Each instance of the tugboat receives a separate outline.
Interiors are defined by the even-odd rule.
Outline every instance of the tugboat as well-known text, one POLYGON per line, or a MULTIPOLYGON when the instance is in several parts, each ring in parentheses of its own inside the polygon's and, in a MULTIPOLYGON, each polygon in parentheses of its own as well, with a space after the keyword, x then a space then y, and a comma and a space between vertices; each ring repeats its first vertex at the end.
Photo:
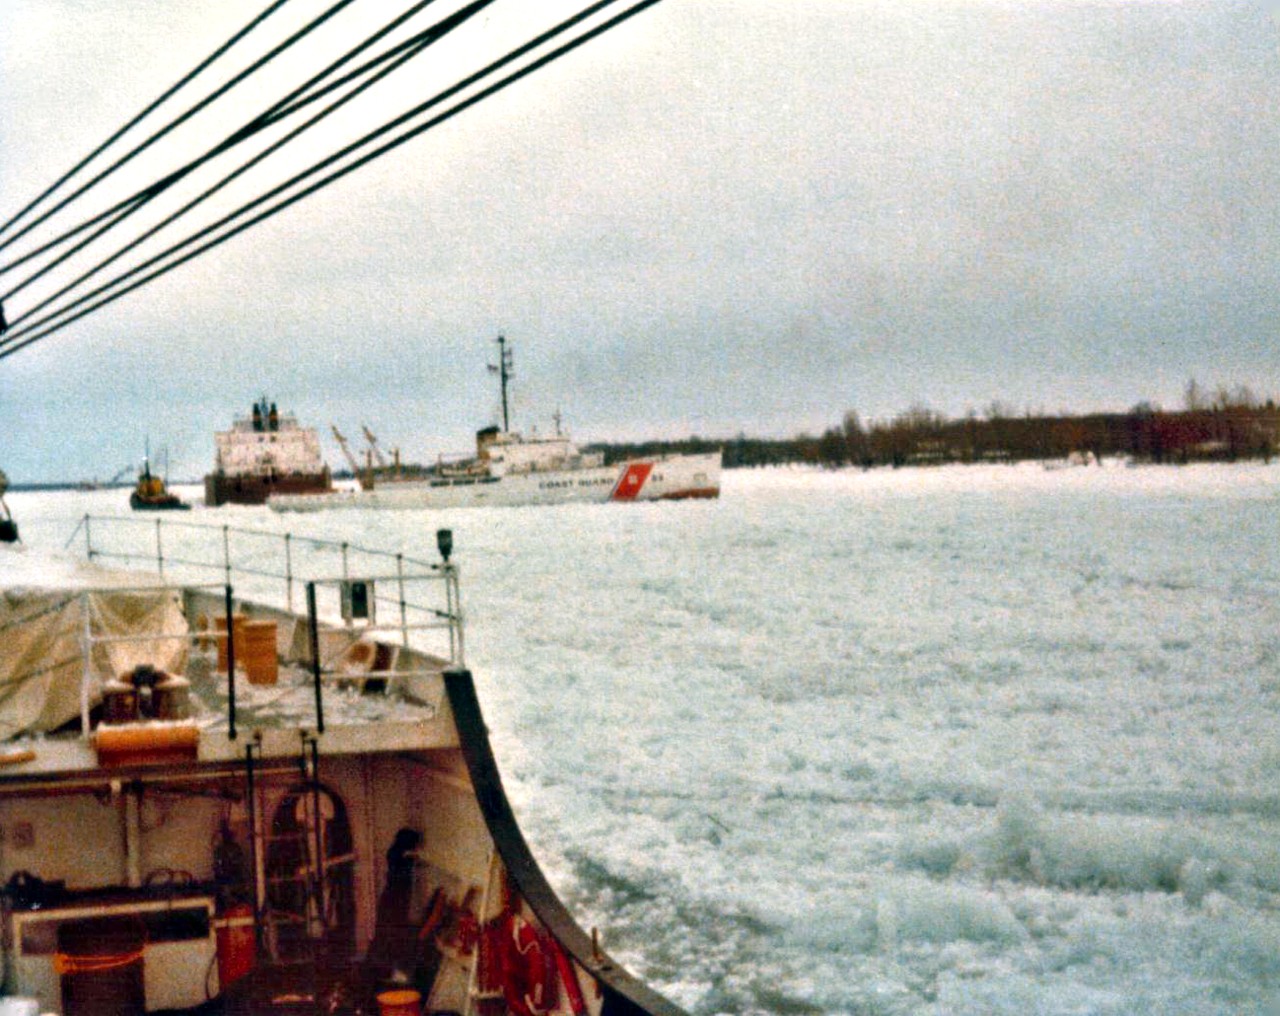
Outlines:
POLYGON ((89 563, 47 552, 9 553, 0 578, 0 683, 11 691, 0 704, 1 925, 8 1010, 80 1016, 138 1016, 152 1012, 262 1016, 453 1013, 466 1016, 683 1016, 681 1010, 621 968, 602 948, 599 934, 579 926, 546 880, 517 824, 498 772, 472 676, 466 668, 459 574, 449 530, 437 531, 438 559, 415 558, 350 544, 253 531, 247 557, 234 528, 156 522, 156 537, 121 518, 85 517, 80 526, 89 563))
POLYGON ((138 481, 130 497, 130 507, 135 510, 189 510, 190 505, 184 502, 175 494, 168 490, 165 479, 155 475, 150 470, 148 450, 138 481))
POLYGON ((402 469, 399 465, 359 471, 340 434, 334 431, 360 480, 362 489, 317 495, 273 492, 266 503, 276 511, 305 511, 345 507, 403 508, 447 508, 498 505, 505 506, 595 502, 629 502, 719 497, 720 489, 721 453, 661 455, 606 464, 602 452, 585 452, 559 431, 559 416, 553 437, 526 437, 510 430, 507 392, 513 357, 504 337, 498 336, 499 363, 489 368, 501 378, 502 427, 490 426, 477 432, 474 457, 437 463, 427 468, 402 469))
POLYGON ((205 477, 205 504, 211 507, 227 504, 263 505, 272 494, 320 494, 332 491, 331 474, 322 459, 318 435, 315 429, 302 427, 293 415, 279 412, 276 405, 264 397, 252 405, 250 416, 235 418, 231 430, 215 433, 216 454, 214 471, 205 477))

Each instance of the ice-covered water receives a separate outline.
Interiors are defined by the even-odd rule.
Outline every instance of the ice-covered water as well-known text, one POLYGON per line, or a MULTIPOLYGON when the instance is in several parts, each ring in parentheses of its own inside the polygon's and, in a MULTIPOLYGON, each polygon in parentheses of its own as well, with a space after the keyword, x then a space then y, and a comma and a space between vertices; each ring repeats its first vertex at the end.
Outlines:
MULTIPOLYGON (((468 617, 468 651, 507 784, 536 853, 583 923, 600 925, 610 951, 692 1012, 795 1014, 1203 1014, 1280 1011, 1280 465, 1108 468, 973 467, 835 474, 795 470, 726 473, 719 502, 401 513, 339 512, 286 520, 256 508, 191 513, 197 518, 346 538, 429 555, 435 527, 453 528, 468 617)), ((59 547, 83 511, 127 514, 125 492, 8 495, 28 542, 59 547)))

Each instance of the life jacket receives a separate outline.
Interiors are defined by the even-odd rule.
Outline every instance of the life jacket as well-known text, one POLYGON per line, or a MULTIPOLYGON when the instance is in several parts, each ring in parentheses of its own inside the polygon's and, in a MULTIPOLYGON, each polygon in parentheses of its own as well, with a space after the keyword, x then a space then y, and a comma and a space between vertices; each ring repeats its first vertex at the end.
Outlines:
POLYGON ((574 1016, 587 1016, 587 1006, 572 962, 558 942, 533 921, 523 916, 519 897, 509 882, 504 888, 504 903, 502 912, 478 929, 479 953, 477 975, 478 987, 487 994, 501 994, 509 1012, 517 1016, 543 1016, 555 1009, 563 997, 574 1016))
POLYGON ((517 1016, 543 1016, 557 1004, 557 971, 549 939, 539 928, 516 912, 509 912, 504 922, 503 947, 503 991, 508 1008, 517 1016))

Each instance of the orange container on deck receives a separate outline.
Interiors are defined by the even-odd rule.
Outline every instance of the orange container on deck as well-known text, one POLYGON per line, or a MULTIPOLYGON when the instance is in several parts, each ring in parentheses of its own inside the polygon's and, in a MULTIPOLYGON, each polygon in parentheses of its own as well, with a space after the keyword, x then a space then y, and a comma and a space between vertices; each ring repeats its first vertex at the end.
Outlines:
POLYGON ((417 990, 402 989, 382 992, 376 996, 379 1007, 380 1016, 420 1016, 421 1008, 421 995, 417 990))
POLYGON ((252 685, 275 685, 278 679, 277 626, 276 621, 260 620, 247 621, 236 631, 237 662, 242 665, 252 685))
POLYGON ((199 729, 193 724, 174 723, 158 725, 137 724, 129 726, 100 728, 95 732, 94 739, 99 762, 104 765, 149 764, 187 760, 197 758, 199 745, 199 729))

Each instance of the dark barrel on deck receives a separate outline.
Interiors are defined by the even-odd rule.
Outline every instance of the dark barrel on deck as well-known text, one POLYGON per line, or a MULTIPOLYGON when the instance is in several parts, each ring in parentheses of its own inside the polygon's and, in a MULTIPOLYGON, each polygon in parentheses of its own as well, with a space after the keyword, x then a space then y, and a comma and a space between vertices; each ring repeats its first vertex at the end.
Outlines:
POLYGON ((65 1016, 145 1016, 145 999, 143 965, 145 929, 136 917, 102 917, 64 922, 58 928, 57 969, 61 976, 62 1012, 65 1016))

